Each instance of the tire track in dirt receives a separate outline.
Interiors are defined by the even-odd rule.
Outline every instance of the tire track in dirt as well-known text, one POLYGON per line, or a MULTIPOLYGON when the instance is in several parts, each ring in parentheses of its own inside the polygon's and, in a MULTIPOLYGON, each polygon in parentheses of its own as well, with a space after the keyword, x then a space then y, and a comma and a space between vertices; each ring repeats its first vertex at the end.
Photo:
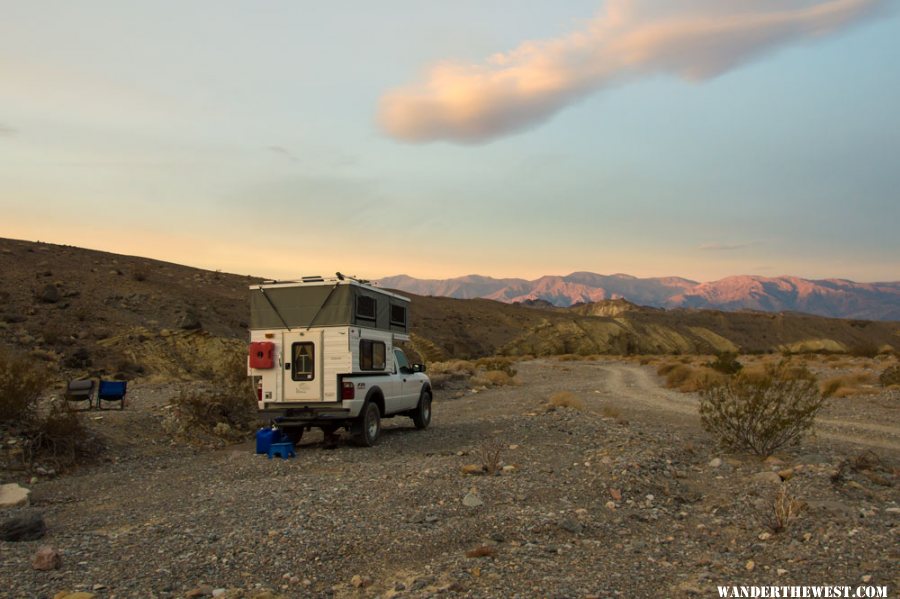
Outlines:
MULTIPOLYGON (((692 393, 685 394, 663 388, 645 368, 626 364, 609 363, 596 367, 597 381, 605 394, 621 408, 637 408, 644 412, 650 409, 659 414, 678 415, 682 420, 686 417, 699 427, 699 418, 697 410, 698 396, 692 393)), ((828 418, 817 418, 815 433, 819 438, 891 450, 900 452, 900 427, 878 423, 828 418)))

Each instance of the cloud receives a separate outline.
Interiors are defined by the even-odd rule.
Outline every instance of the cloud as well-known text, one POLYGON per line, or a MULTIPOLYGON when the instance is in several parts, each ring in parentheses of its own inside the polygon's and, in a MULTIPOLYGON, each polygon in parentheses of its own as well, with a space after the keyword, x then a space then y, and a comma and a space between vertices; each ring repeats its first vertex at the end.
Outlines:
POLYGON ((292 162, 300 162, 295 155, 287 149, 281 146, 274 145, 266 148, 270 152, 280 155, 292 162))
POLYGON ((582 97, 626 80, 658 73, 669 73, 691 81, 706 80, 789 44, 833 34, 887 6, 887 0, 608 0, 601 11, 582 29, 556 39, 528 41, 509 52, 494 55, 481 64, 465 64, 448 61, 431 66, 421 82, 391 90, 381 97, 378 119, 383 130, 396 139, 417 143, 441 140, 463 143, 481 143, 535 126, 582 97))

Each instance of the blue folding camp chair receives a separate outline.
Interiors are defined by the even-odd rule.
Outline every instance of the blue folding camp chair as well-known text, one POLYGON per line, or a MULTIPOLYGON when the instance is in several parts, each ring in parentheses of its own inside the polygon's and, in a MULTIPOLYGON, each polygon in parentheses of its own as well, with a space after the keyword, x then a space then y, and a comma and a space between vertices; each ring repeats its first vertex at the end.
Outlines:
POLYGON ((120 401, 120 410, 124 409, 127 381, 108 381, 100 380, 97 397, 97 405, 98 409, 103 410, 102 403, 104 401, 111 402, 116 401, 120 401))

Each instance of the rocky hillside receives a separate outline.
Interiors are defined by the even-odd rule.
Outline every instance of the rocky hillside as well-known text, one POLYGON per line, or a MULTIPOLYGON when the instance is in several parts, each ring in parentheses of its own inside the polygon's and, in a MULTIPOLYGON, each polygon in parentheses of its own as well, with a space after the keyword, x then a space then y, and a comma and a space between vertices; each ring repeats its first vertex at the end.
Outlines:
POLYGON ((493 299, 508 303, 542 300, 561 307, 619 298, 641 305, 670 308, 706 308, 733 311, 747 309, 773 312, 792 311, 839 318, 861 318, 879 320, 900 320, 900 282, 862 283, 836 279, 810 280, 794 277, 735 276, 712 282, 701 283, 675 277, 641 279, 621 274, 607 276, 584 272, 578 272, 565 276, 547 276, 531 281, 520 279, 495 279, 475 275, 445 280, 420 280, 404 275, 384 278, 379 282, 384 286, 422 295, 493 299))
MULTIPOLYGON (((207 271, 154 260, 57 245, 0 239, 0 343, 47 363, 48 371, 62 376, 69 370, 127 377, 156 374, 171 377, 202 375, 227 352, 240 351, 247 337, 248 285, 258 281, 252 277, 207 271)), ((836 352, 865 352, 900 347, 899 323, 831 319, 798 314, 734 313, 705 310, 666 310, 640 307, 623 300, 613 300, 560 309, 540 301, 512 304, 484 299, 466 300, 412 295, 411 320, 414 349, 428 360, 478 357, 497 353, 515 355, 662 353, 711 353, 726 350, 748 352, 824 350, 836 352)))

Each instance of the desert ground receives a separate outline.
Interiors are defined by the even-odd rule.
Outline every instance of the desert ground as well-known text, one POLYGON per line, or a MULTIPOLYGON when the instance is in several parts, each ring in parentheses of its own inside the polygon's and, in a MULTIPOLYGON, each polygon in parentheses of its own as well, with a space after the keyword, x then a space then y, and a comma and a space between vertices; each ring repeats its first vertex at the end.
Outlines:
POLYGON ((216 449, 174 440, 163 427, 178 385, 170 382, 134 382, 125 411, 88 412, 86 422, 108 442, 102 461, 70 472, 21 481, 32 489, 31 506, 11 509, 10 514, 41 512, 48 528, 41 541, 0 543, 0 597, 53 597, 61 591, 84 591, 99 598, 212 596, 237 597, 649 597, 716 596, 715 585, 887 585, 892 597, 900 587, 897 564, 900 553, 900 494, 897 487, 900 441, 897 391, 873 389, 830 400, 812 436, 764 461, 751 455, 721 453, 699 423, 696 394, 666 389, 655 364, 623 359, 572 360, 538 359, 517 363, 516 385, 474 387, 471 381, 450 381, 436 394, 432 427, 418 432, 405 417, 386 422, 381 443, 367 450, 342 442, 335 450, 323 449, 321 433, 306 434, 294 459, 282 460, 255 454, 251 441, 216 449), (781 531, 773 523, 773 504, 780 489, 803 509, 781 531), (48 571, 32 570, 31 557, 42 544, 59 550, 63 567, 48 571), (559 391, 570 391, 582 405, 549 408, 547 399, 559 391), (497 474, 484 474, 484 464, 497 465, 497 474))

